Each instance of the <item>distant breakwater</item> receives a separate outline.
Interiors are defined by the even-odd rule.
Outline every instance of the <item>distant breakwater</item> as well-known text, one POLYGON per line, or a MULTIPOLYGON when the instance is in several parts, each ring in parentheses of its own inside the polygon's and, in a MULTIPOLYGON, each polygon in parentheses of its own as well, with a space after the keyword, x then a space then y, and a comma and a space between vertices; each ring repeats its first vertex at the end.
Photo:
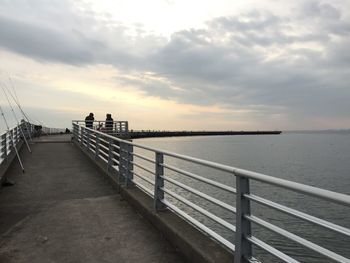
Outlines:
POLYGON ((170 137, 191 136, 209 136, 230 135, 277 135, 282 133, 282 131, 130 131, 129 134, 130 139, 146 138, 159 137, 170 137))

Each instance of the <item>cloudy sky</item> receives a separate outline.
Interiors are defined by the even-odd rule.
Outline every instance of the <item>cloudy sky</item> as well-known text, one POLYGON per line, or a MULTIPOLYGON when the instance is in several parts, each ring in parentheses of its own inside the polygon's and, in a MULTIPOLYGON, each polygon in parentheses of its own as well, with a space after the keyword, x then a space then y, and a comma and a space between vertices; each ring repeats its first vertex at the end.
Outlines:
MULTIPOLYGON (((238 0, 155 0, 149 1, 123 0, 75 1, 63 0, 0 0, 0 84, 10 89, 13 84, 23 107, 32 118, 42 121, 50 126, 69 127, 71 119, 83 119, 91 110, 97 119, 104 119, 107 112, 112 113, 115 119, 129 121, 131 128, 138 129, 208 130, 311 129, 350 128, 350 0, 315 1, 303 0, 288 1, 270 0, 260 1, 238 0)), ((4 107, 9 120, 10 114, 4 95, 1 90, 0 105, 4 107)))

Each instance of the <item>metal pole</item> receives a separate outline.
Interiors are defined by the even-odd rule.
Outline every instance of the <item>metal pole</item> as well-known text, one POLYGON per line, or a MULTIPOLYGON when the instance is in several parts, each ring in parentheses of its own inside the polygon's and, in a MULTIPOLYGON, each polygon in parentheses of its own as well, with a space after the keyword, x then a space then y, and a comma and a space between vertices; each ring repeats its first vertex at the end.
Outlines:
POLYGON ((113 141, 114 140, 110 139, 108 141, 108 162, 107 171, 110 171, 113 165, 113 141))
POLYGON ((80 142, 82 148, 84 146, 83 141, 84 130, 85 128, 84 129, 81 125, 80 128, 80 137, 81 141, 80 142))
POLYGON ((88 153, 90 152, 90 141, 91 131, 90 130, 86 130, 87 140, 87 147, 86 145, 88 153))
POLYGON ((237 189, 236 198, 236 218, 235 251, 235 255, 234 262, 239 263, 244 262, 244 260, 252 257, 252 246, 250 242, 244 237, 251 236, 251 223, 243 216, 250 215, 251 211, 250 206, 250 201, 243 196, 250 193, 249 178, 243 177, 236 175, 236 191, 237 189))
POLYGON ((73 122, 72 124, 72 131, 73 137, 72 135, 72 140, 77 140, 77 136, 76 127, 73 122))
POLYGON ((96 133, 96 139, 95 137, 96 142, 95 147, 95 160, 97 160, 99 156, 100 140, 99 141, 100 135, 101 134, 96 133))
POLYGON ((125 184, 127 188, 130 186, 133 179, 133 145, 129 144, 126 145, 127 153, 127 173, 126 184, 125 184))
POLYGON ((12 140, 10 140, 9 144, 10 148, 10 151, 14 146, 14 140, 11 139, 12 138, 14 138, 13 134, 14 134, 13 128, 11 131, 10 129, 9 138, 12 140))
POLYGON ((7 130, 7 131, 10 135, 11 141, 16 153, 20 166, 21 166, 23 174, 25 172, 24 167, 22 163, 21 159, 17 150, 16 144, 15 143, 13 137, 12 130, 11 133, 6 119, 2 108, 0 105, 0 110, 6 126, 7 130))
POLYGON ((124 144, 123 142, 119 142, 119 167, 118 182, 120 186, 121 180, 121 179, 124 175, 123 176, 124 164, 124 144))
POLYGON ((154 196, 154 208, 156 212, 163 210, 167 207, 161 202, 164 198, 164 193, 160 188, 164 187, 164 179, 160 177, 164 175, 164 167, 160 165, 163 164, 164 158, 163 153, 159 152, 156 152, 155 155, 156 162, 155 165, 155 177, 154 196))

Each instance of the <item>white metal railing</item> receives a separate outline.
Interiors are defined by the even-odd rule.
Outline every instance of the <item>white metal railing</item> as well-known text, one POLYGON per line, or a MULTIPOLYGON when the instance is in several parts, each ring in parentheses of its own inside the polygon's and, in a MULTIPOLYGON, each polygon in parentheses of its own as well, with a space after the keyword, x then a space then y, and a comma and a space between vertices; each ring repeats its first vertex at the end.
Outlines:
POLYGON ((350 259, 343 256, 269 222, 251 213, 251 204, 256 203, 294 217, 349 238, 350 234, 350 229, 258 196, 250 191, 251 181, 258 182, 286 189, 329 202, 342 205, 347 210, 350 206, 350 195, 338 193, 246 170, 154 148, 124 140, 109 135, 83 126, 73 122, 73 140, 83 148, 93 155, 95 159, 104 161, 108 171, 116 172, 118 182, 126 187, 132 184, 144 191, 153 198, 155 211, 166 209, 171 210, 233 252, 235 256, 234 262, 239 263, 245 260, 249 262, 258 262, 259 255, 253 255, 253 247, 257 247, 274 256, 284 262, 299 262, 291 256, 268 244, 264 241, 256 237, 252 231, 252 225, 259 226, 279 235, 319 254, 327 259, 337 262, 350 262, 350 259), (213 169, 230 174, 236 178, 236 185, 227 185, 204 177, 169 164, 165 159, 165 157, 184 161, 213 169), (169 176, 169 172, 178 174, 216 188, 220 191, 234 195, 236 199, 236 208, 230 202, 228 203, 184 183, 169 176), (176 189, 184 190, 235 215, 235 225, 197 203, 181 195, 176 189), (232 238, 226 239, 216 231, 193 217, 178 205, 170 200, 175 199, 222 226, 231 233, 232 238), (136 148, 154 154, 154 158, 135 152, 136 148), (155 168, 150 168, 141 162, 149 163, 155 168), (140 180, 151 186, 151 189, 140 182, 140 180))
POLYGON ((22 133, 28 138, 30 137, 29 134, 32 135, 34 130, 34 125, 31 124, 27 122, 22 122, 22 124, 16 126, 8 131, 5 132, 0 135, 0 165, 1 165, 6 162, 8 158, 12 153, 13 149, 18 146, 18 145, 22 140, 22 133))
POLYGON ((81 125, 89 126, 89 124, 91 125, 89 128, 112 135, 116 136, 125 137, 127 136, 129 132, 128 121, 113 121, 109 122, 104 120, 96 120, 92 121, 88 120, 89 121, 81 120, 74 120, 71 122, 81 125))

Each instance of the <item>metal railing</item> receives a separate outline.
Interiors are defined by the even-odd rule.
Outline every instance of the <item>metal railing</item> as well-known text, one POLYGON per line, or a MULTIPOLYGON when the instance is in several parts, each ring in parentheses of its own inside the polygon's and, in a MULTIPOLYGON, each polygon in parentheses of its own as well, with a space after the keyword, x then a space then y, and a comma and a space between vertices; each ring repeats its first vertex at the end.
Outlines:
MULTIPOLYGON (((116 121, 110 122, 103 120, 96 120, 92 121, 87 121, 92 124, 92 129, 102 132, 107 133, 110 135, 121 137, 127 137, 129 133, 128 121, 116 121)), ((81 125, 86 125, 86 121, 84 120, 74 120, 71 122, 81 125)))
POLYGON ((259 196, 251 192, 251 182, 261 183, 303 194, 319 200, 323 200, 344 206, 344 210, 350 206, 350 196, 278 178, 192 157, 153 148, 117 138, 83 126, 73 122, 73 140, 97 159, 106 163, 107 170, 116 175, 118 182, 126 187, 134 185, 153 198, 155 211, 160 211, 164 209, 169 209, 234 253, 234 262, 239 263, 244 261, 253 262, 259 262, 259 255, 253 255, 253 247, 260 249, 284 262, 300 262, 293 257, 255 236, 252 225, 261 227, 271 232, 281 236, 334 262, 350 262, 348 258, 310 241, 253 214, 251 204, 259 204, 265 207, 273 209, 282 213, 299 219, 348 238, 350 237, 350 229, 324 220, 259 196), (235 185, 228 185, 179 168, 170 164, 166 158, 172 158, 226 173, 235 177, 235 185), (196 189, 183 181, 175 179, 174 173, 215 188, 219 191, 234 195, 236 199, 235 203, 220 200, 207 192, 196 189), (234 215, 236 220, 229 221, 210 211, 203 205, 180 194, 184 191, 191 194, 234 215), (229 238, 225 238, 212 228, 189 214, 179 203, 183 204, 218 224, 231 233, 229 238), (153 157, 138 153, 136 149, 151 153, 153 157), (145 186, 141 181, 151 186, 151 188, 145 186), (144 163, 152 164, 152 169, 144 163), (172 201, 177 199, 177 203, 172 201))
POLYGON ((22 140, 22 136, 21 127, 23 132, 23 134, 27 137, 25 138, 29 138, 29 134, 32 135, 34 130, 34 125, 31 124, 27 122, 22 122, 22 124, 16 126, 8 131, 5 132, 0 135, 0 165, 5 162, 7 161, 8 157, 12 154, 14 147, 17 147, 18 145, 22 140), (13 142, 12 140, 11 138, 13 138, 13 142))

